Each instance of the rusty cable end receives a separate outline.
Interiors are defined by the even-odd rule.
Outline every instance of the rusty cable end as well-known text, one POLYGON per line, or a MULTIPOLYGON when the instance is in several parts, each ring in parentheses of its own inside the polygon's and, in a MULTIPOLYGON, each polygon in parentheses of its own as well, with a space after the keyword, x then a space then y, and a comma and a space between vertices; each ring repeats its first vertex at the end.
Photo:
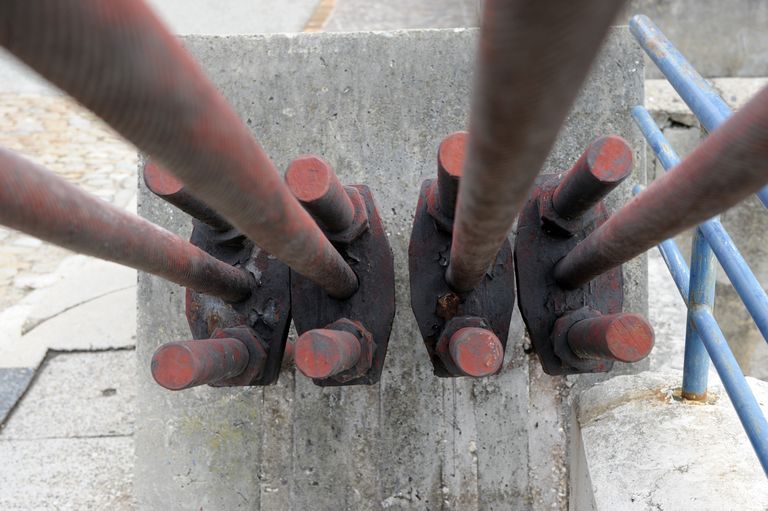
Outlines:
POLYGON ((299 337, 296 343, 294 351, 294 358, 296 366, 305 376, 318 379, 324 379, 340 373, 354 366, 358 361, 361 355, 361 348, 360 341, 350 332, 326 329, 314 329, 306 332, 299 337))
POLYGON ((592 142, 576 163, 566 174, 552 195, 552 205, 559 215, 565 218, 572 219, 582 215, 614 189, 632 173, 633 155, 631 147, 624 139, 618 136, 611 135, 601 137, 592 142))
POLYGON ((180 390, 200 385, 212 383, 237 376, 245 370, 249 361, 249 354, 246 345, 238 339, 230 338, 210 339, 173 342, 161 345, 155 352, 151 360, 151 373, 156 382, 161 386, 170 390, 180 390))
POLYGON ((491 375, 497 372, 503 363, 504 351, 501 343, 496 335, 489 329, 473 327, 466 327, 460 329, 453 334, 449 342, 449 352, 454 363, 460 371, 469 376, 476 377, 482 377, 491 375))
POLYGON ((291 192, 313 216, 317 219, 330 231, 342 231, 351 226, 355 218, 355 208, 353 203, 344 187, 329 164, 319 157, 311 155, 305 155, 297 158, 290 163, 285 175, 285 180, 291 192))
POLYGON ((579 321, 572 326, 568 332, 568 343, 575 354, 581 358, 593 359, 597 358, 613 360, 628 363, 637 362, 648 356, 654 345, 654 332, 648 321, 642 315, 630 313, 619 313, 579 321))
POLYGON ((174 175, 152 161, 148 161, 143 171, 144 182, 151 192, 161 197, 173 195, 180 192, 184 187, 183 183, 174 175))
POLYGON ((454 214, 460 179, 463 171, 468 135, 467 131, 457 131, 444 138, 440 144, 438 151, 438 191, 440 211, 449 218, 453 218, 454 214))

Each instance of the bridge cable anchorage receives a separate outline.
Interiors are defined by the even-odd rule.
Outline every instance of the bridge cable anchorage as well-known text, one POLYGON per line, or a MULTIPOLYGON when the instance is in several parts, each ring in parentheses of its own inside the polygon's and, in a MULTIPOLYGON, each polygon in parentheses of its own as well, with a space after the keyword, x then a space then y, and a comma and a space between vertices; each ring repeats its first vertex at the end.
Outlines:
POLYGON ((469 292, 482 281, 507 237, 535 179, 551 149, 606 34, 624 2, 605 2, 598 0, 533 2, 526 0, 485 0, 483 14, 469 128, 469 140, 455 216, 449 265, 446 274, 447 281, 456 292, 469 292))

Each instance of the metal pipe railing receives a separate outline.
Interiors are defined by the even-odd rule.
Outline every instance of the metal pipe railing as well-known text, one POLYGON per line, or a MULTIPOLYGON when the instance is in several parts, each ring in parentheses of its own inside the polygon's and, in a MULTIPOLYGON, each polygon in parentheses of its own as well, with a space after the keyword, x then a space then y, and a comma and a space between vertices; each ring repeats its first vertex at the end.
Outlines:
MULTIPOLYGON (((704 236, 727 275, 734 288, 744 303, 764 339, 768 342, 768 296, 758 280, 750 269, 748 264, 719 220, 713 219, 698 225, 698 231, 704 236)), ((632 109, 632 114, 641 131, 666 171, 672 170, 680 161, 679 156, 670 145, 645 108, 638 106, 632 109)))
POLYGON ((182 180, 191 194, 209 206, 261 247, 325 289, 333 297, 346 298, 356 291, 357 279, 352 270, 285 186, 271 161, 240 119, 186 51, 143 1, 135 0, 84 0, 65 2, 57 0, 8 0, 0 3, 0 43, 12 53, 110 124, 115 130, 182 180))
POLYGON ((564 287, 576 288, 590 281, 595 277, 641 254, 653 246, 722 212, 763 187, 768 181, 768 88, 765 88, 722 126, 710 135, 685 159, 671 172, 654 181, 646 190, 630 202, 592 233, 555 265, 554 274, 556 281, 564 287))
POLYGON ((705 309, 711 314, 714 308, 716 280, 716 271, 715 258, 711 248, 699 230, 695 232, 691 249, 691 265, 689 289, 686 334, 685 338, 682 395, 683 399, 702 401, 706 399, 710 358, 702 340, 702 335, 695 326, 694 317, 694 310, 705 309))
MULTIPOLYGON (((636 15, 630 19, 630 29, 637 41, 700 121, 708 132, 712 132, 732 115, 732 110, 705 78, 704 79, 663 33, 646 15, 636 15)), ((764 206, 768 207, 768 187, 764 187, 756 193, 764 206)))
POLYGON ((710 357, 760 462, 764 470, 768 475, 768 423, 753 393, 709 307, 691 307, 688 300, 688 295, 680 284, 690 272, 673 240, 665 240, 659 247, 665 261, 678 286, 681 296, 691 312, 690 317, 710 357))
POLYGON ((0 149, 0 223, 65 248, 118 263, 159 276, 183 286, 233 302, 241 301, 250 295, 253 277, 243 269, 237 268, 218 260, 181 238, 135 215, 130 214, 88 194, 56 175, 4 149, 0 149))
POLYGON ((449 266, 446 275, 448 283, 458 291, 469 291, 479 283, 494 260, 501 245, 506 238, 536 176, 540 170, 577 95, 611 23, 622 7, 623 1, 605 2, 598 0, 537 2, 526 0, 485 0, 470 121, 468 150, 459 191, 449 266))

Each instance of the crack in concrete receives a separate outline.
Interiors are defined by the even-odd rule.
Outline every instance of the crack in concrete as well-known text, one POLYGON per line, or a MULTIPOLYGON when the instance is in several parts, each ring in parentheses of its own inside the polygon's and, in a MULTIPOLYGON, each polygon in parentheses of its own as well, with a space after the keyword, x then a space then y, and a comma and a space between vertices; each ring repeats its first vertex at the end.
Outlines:
POLYGON ((125 434, 116 434, 85 435, 67 436, 37 437, 35 438, 4 438, 0 436, 0 442, 34 442, 46 440, 72 440, 89 439, 112 438, 132 438, 135 433, 125 434))
POLYGON ((26 335, 42 324, 59 316, 73 309, 92 302, 101 298, 127 290, 136 287, 136 283, 131 285, 106 292, 70 306, 50 316, 34 320, 26 320, 22 327, 21 334, 22 336, 26 335))

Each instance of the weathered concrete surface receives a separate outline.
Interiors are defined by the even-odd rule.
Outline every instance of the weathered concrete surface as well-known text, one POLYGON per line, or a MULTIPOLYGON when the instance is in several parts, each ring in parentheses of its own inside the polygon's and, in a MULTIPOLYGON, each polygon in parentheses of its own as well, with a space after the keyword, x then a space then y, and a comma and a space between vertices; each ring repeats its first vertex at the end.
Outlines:
POLYGON ((399 29, 476 27, 479 21, 480 0, 390 0, 386 1, 374 0, 336 0, 334 8, 324 28, 325 31, 390 30, 399 29))
MULTIPOLYGON (((763 379, 768 378, 768 346, 729 280, 722 267, 718 264, 715 315, 740 365, 746 374, 763 379)), ((673 148, 683 157, 692 151, 706 135, 698 121, 666 80, 648 80, 646 84, 646 105, 673 148)), ((768 217, 764 206, 753 196, 720 216, 722 222, 763 287, 768 287, 768 249, 762 237, 754 234, 768 231, 768 217)), ((713 86, 733 109, 739 109, 756 93, 768 84, 768 78, 724 78, 712 80, 713 86)), ((665 171, 653 155, 652 150, 648 147, 649 176, 660 177, 665 171)), ((675 238, 686 259, 690 258, 691 230, 675 238)))
POLYGON ((21 403, 17 406, 0 435, 0 510, 54 509, 98 509, 125 510, 134 508, 132 471, 134 456, 132 440, 135 396, 136 360, 132 350, 96 353, 60 354, 48 359, 21 403))
POLYGON ((652 325, 656 336, 656 342, 653 350, 649 356, 649 370, 656 372, 669 372, 682 375, 683 368, 687 310, 686 306, 658 249, 654 248, 648 252, 648 285, 650 292, 648 318, 652 325))
MULTIPOLYGON (((727 395, 716 383, 710 387, 710 398, 706 404, 679 400, 680 374, 643 373, 638 375, 615 377, 584 392, 575 405, 573 433, 574 439, 571 509, 580 511, 599 510, 678 510, 689 509, 717 511, 731 509, 762 511, 768 508, 768 487, 765 476, 727 395)), ((765 414, 768 410, 768 383, 749 378, 749 383, 765 414)))
POLYGON ((319 0, 294 0, 286 1, 264 0, 227 0, 224 4, 219 0, 148 0, 149 5, 154 8, 175 34, 188 35, 232 35, 266 33, 300 32, 311 15, 319 0))
MULTIPOLYGON (((632 0, 623 17, 616 22, 627 23, 632 14, 645 14, 651 18, 677 47, 705 77, 751 77, 768 76, 768 3, 763 0, 632 0)), ((662 76, 654 65, 649 65, 647 77, 658 78, 662 76)))
POLYGON ((60 354, 49 358, 34 384, 2 430, 0 440, 32 440, 36 439, 111 436, 124 436, 133 434, 135 387, 132 382, 136 375, 133 349, 95 353, 60 354))
MULTIPOLYGON (((436 147, 443 136, 466 125, 475 31, 450 30, 363 34, 329 34, 235 38, 188 38, 187 44, 262 143, 281 171, 299 153, 316 152, 332 163, 345 183, 366 182, 375 192, 396 259, 398 311, 381 383, 370 387, 319 388, 290 369, 282 373, 278 385, 267 388, 227 389, 198 388, 176 393, 162 390, 151 381, 148 359, 160 343, 190 336, 183 314, 183 290, 160 279, 139 275, 138 390, 136 489, 140 506, 146 509, 313 509, 546 509, 566 507, 568 389, 574 382, 542 375, 534 356, 526 355, 519 316, 514 319, 503 374, 483 381, 435 379, 409 307, 406 252, 419 183, 435 174, 436 147)), ((568 121, 550 161, 550 170, 569 168, 592 138, 605 133, 619 133, 637 149, 639 168, 632 182, 644 179, 642 144, 627 112, 642 100, 642 58, 625 29, 613 32, 607 50, 568 121)), ((141 189, 138 212, 172 230, 189 235, 189 219, 141 189)), ((628 273, 629 311, 645 309, 645 272, 639 260, 628 273)), ((614 203, 625 201, 631 183, 621 188, 614 203)))

